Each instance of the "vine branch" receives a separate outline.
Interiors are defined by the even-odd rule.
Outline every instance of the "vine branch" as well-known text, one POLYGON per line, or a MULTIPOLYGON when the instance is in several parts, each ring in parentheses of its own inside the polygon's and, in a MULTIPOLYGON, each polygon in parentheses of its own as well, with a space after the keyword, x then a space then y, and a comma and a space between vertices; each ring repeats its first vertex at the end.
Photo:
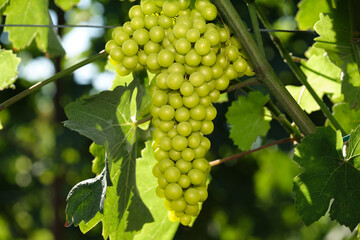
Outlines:
POLYGON ((64 70, 57 73, 51 77, 46 80, 39 82, 35 84, 11 98, 7 100, 0 104, 0 111, 1 111, 22 99, 35 91, 36 91, 45 85, 49 83, 57 80, 65 76, 70 74, 81 67, 89 63, 90 63, 107 56, 108 54, 103 50, 97 54, 90 57, 64 70))
POLYGON ((283 143, 291 142, 295 142, 299 140, 295 138, 286 138, 284 139, 278 140, 278 141, 261 146, 258 148, 253 149, 245 152, 242 152, 238 154, 228 157, 222 159, 218 159, 210 162, 210 166, 212 167, 223 163, 228 161, 242 157, 252 153, 269 147, 283 143))
POLYGON ((277 100, 281 103, 284 109, 287 113, 297 125, 299 127, 300 131, 307 135, 315 132, 316 126, 304 112, 286 89, 264 56, 259 49, 242 20, 238 14, 235 8, 229 0, 212 0, 228 24, 232 29, 241 42, 242 45, 247 53, 255 71, 259 79, 262 79, 264 83, 277 100))
MULTIPOLYGON (((334 117, 331 112, 309 83, 308 84, 307 78, 305 75, 295 63, 292 57, 273 32, 269 32, 270 37, 278 49, 281 55, 285 60, 288 65, 297 78, 306 88, 317 103, 324 114, 329 120, 335 128, 341 131, 344 136, 346 133, 344 130, 334 117)), ((266 28, 272 28, 266 16, 259 5, 255 4, 256 9, 261 20, 266 28)))

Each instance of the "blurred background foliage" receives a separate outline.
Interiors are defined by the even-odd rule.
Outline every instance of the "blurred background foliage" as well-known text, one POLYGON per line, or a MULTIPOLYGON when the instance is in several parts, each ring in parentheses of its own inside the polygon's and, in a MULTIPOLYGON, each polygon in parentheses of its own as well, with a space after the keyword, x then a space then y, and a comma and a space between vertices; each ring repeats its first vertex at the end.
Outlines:
MULTIPOLYGON (((109 88, 115 76, 112 72, 104 70, 106 61, 102 60, 88 65, 78 70, 74 74, 49 85, 0 113, 0 117, 3 128, 0 133, 0 240, 17 239, 45 240, 76 239, 101 239, 101 225, 84 235, 75 227, 65 228, 65 200, 68 192, 77 182, 94 176, 91 170, 92 157, 88 150, 91 143, 88 139, 63 127, 62 122, 67 119, 64 113, 64 106, 77 98, 90 95, 109 88)), ((213 168, 208 200, 204 203, 202 211, 193 228, 180 227, 173 239, 222 239, 226 240, 257 239, 351 239, 352 235, 349 230, 331 221, 328 217, 324 217, 309 227, 304 226, 293 205, 292 178, 302 170, 291 159, 292 152, 290 144, 283 144, 213 168)), ((18 79, 14 89, 8 89, 0 93, 1 102, 21 91, 88 56, 92 55, 103 49, 106 41, 110 39, 111 30, 88 28, 65 28, 59 30, 67 55, 63 58, 48 59, 32 45, 25 50, 18 53, 21 60, 18 79)), ((54 24, 76 24, 119 25, 128 20, 127 11, 134 3, 111 0, 81 0, 79 5, 64 13, 50 1, 50 11, 54 24)), ((244 93, 240 89, 228 94, 228 101, 216 105, 219 114, 215 120, 215 131, 210 137, 212 144, 209 160, 230 156, 240 152, 229 138, 229 129, 226 123, 225 114, 232 101, 244 93)), ((299 1, 293 0, 257 0, 263 7, 275 29, 297 29, 295 18, 299 1)), ((285 84, 300 85, 282 59, 266 33, 262 34, 267 58, 285 84)), ((294 56, 303 58, 306 50, 312 44, 315 33, 277 33, 280 39, 294 56)), ((267 136, 257 140, 254 147, 288 136, 277 122, 272 121, 272 127, 267 136)), ((245 21, 250 25, 247 7, 243 1, 233 0, 234 4, 245 21)), ((7 33, 0 28, 0 43, 5 48, 12 49, 7 33)), ((323 125, 325 120, 319 112, 314 112, 311 117, 317 125, 323 125)), ((141 142, 146 134, 139 134, 141 142)), ((145 146, 139 143, 139 148, 145 146)))

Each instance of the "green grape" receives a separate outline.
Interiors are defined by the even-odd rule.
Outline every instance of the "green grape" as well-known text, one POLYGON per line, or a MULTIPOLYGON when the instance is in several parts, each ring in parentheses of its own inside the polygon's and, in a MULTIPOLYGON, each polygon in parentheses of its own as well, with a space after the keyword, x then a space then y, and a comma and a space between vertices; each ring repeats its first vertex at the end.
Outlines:
POLYGON ((159 161, 158 165, 157 163, 158 168, 162 173, 165 172, 166 169, 170 167, 173 167, 174 166, 174 162, 169 159, 164 159, 160 161, 159 161))
POLYGON ((112 59, 117 62, 121 62, 124 58, 124 55, 122 51, 121 47, 119 47, 115 46, 114 48, 113 46, 109 53, 112 59))
POLYGON ((206 115, 206 110, 204 106, 200 104, 194 107, 190 110, 190 117, 195 120, 199 120, 199 121, 204 119, 206 115))
POLYGON ((205 180, 205 176, 203 172, 198 169, 191 169, 188 173, 188 175, 190 179, 192 184, 195 185, 199 185, 205 180))
POLYGON ((190 224, 192 219, 191 216, 187 215, 183 215, 180 219, 181 224, 185 226, 186 226, 190 224))
POLYGON ((194 150, 190 148, 187 148, 183 150, 181 154, 183 160, 190 162, 191 161, 195 158, 195 154, 194 150))
POLYGON ((124 55, 129 56, 135 56, 133 55, 137 54, 139 48, 137 43, 135 43, 137 42, 131 39, 129 39, 125 41, 124 42, 122 45, 122 50, 124 54, 124 55))
POLYGON ((158 126, 160 130, 164 132, 168 132, 172 129, 174 128, 174 121, 160 121, 160 122, 159 126, 158 126))
POLYGON ((183 137, 183 136, 178 135, 176 136, 172 139, 172 146, 174 150, 178 151, 182 151, 187 147, 188 143, 187 138, 183 137))
POLYGON ((165 1, 162 7, 162 9, 165 15, 169 17, 175 17, 178 13, 180 9, 180 5, 179 5, 178 1, 172 0, 168 0, 166 1, 165 1))
POLYGON ((181 159, 181 152, 177 151, 173 149, 172 148, 169 152, 169 156, 173 161, 177 161, 181 159))
POLYGON ((171 183, 175 183, 180 179, 181 173, 179 169, 175 167, 170 167, 166 169, 164 173, 164 176, 167 182, 171 183))
POLYGON ((176 200, 180 199, 183 194, 183 191, 180 185, 176 183, 171 183, 167 185, 165 189, 165 197, 171 200, 176 200))
POLYGON ((132 39, 135 40, 138 45, 142 45, 146 44, 149 40, 149 32, 145 29, 142 28, 140 29, 135 30, 133 34, 132 39))
POLYGON ((198 190, 194 188, 189 188, 189 189, 185 191, 184 196, 184 200, 185 200, 187 204, 192 205, 194 205, 198 203, 200 198, 200 196, 198 190))
POLYGON ((184 198, 180 198, 180 199, 172 201, 171 204, 171 206, 174 211, 180 212, 184 211, 187 205, 187 204, 184 198))
POLYGON ((195 50, 198 54, 203 56, 204 55, 208 54, 210 51, 211 44, 209 40, 205 38, 201 38, 197 41, 196 42, 194 48, 195 50))
POLYGON ((190 178, 186 175, 181 175, 181 176, 178 181, 178 184, 184 189, 188 188, 191 184, 191 182, 190 178))
MULTIPOLYGON (((176 167, 182 172, 180 173, 187 174, 192 168, 192 163, 184 160, 182 159, 181 159, 176 162, 176 167)), ((159 168, 160 170, 160 165, 159 168)))
POLYGON ((169 67, 174 61, 174 55, 170 50, 166 49, 163 49, 159 52, 158 57, 158 62, 161 67, 169 67))
POLYGON ((193 166, 194 169, 198 169, 202 171, 203 172, 207 172, 210 167, 209 163, 206 159, 202 158, 198 159, 196 159, 192 162, 193 166))
POLYGON ((169 121, 173 119, 175 116, 175 112, 174 108, 169 105, 164 105, 160 108, 159 115, 160 119, 165 121, 169 121))
POLYGON ((178 109, 177 109, 175 113, 175 117, 176 121, 181 122, 185 122, 189 120, 190 118, 190 112, 187 108, 183 107, 182 107, 178 109))
MULTIPOLYGON (((190 135, 192 131, 192 128, 190 123, 185 121, 181 122, 177 125, 177 130, 180 135, 186 137, 190 135)), ((190 113, 191 115, 191 111, 190 109, 190 113)))
POLYGON ((197 202, 195 205, 190 205, 188 204, 185 209, 185 211, 184 209, 185 214, 193 216, 197 216, 199 212, 199 207, 197 202))

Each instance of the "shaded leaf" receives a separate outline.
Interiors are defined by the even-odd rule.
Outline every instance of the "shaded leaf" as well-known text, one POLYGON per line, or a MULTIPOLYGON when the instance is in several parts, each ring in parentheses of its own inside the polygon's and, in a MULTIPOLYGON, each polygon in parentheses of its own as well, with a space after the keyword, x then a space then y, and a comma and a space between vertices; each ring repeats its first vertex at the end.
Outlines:
POLYGON ((320 14, 320 20, 315 24, 314 28, 320 36, 315 39, 316 43, 313 45, 316 47, 325 49, 329 56, 331 61, 341 68, 344 74, 349 76, 349 82, 354 86, 360 86, 360 76, 355 57, 354 50, 351 43, 352 43, 353 34, 351 30, 351 25, 349 20, 348 1, 338 1, 336 9, 331 9, 330 14, 320 14))
POLYGON ((330 209, 330 214, 331 218, 348 227, 354 229, 360 221, 360 193, 357 182, 360 183, 360 160, 358 154, 360 150, 358 143, 360 139, 360 129, 358 128, 352 133, 349 146, 345 159, 342 154, 343 141, 340 132, 335 132, 331 127, 319 127, 315 133, 304 138, 301 143, 296 147, 294 159, 300 166, 304 168, 304 172, 294 178, 294 190, 296 194, 295 205, 306 226, 316 221, 328 211, 330 202, 333 199, 330 209))
POLYGON ((319 17, 320 13, 329 13, 330 11, 329 1, 327 0, 303 0, 298 3, 298 7, 299 9, 297 13, 295 18, 298 23, 298 26, 300 30, 304 30, 313 29, 314 24, 319 20, 319 17))
POLYGON ((233 102, 229 108, 226 114, 227 121, 230 125, 230 136, 233 140, 236 145, 242 150, 249 150, 252 144, 258 136, 265 136, 270 127, 269 120, 265 119, 264 106, 268 101, 270 97, 262 95, 260 92, 251 92, 247 98, 243 96, 239 96, 238 100, 233 102))
POLYGON ((105 167, 100 175, 94 178, 85 180, 75 185, 71 190, 68 195, 66 200, 67 204, 65 212, 66 214, 67 226, 71 226, 73 224, 76 226, 80 224, 81 221, 87 222, 91 220, 98 212, 102 212, 104 207, 104 203, 106 194, 108 169, 106 164, 105 167))
POLYGON ((20 58, 17 57, 11 50, 7 50, 1 49, 0 52, 0 73, 1 71, 0 78, 0 90, 4 90, 4 89, 9 87, 16 81, 18 72, 17 69, 20 62, 20 58))
POLYGON ((137 82, 133 81, 129 86, 120 86, 111 91, 106 91, 88 98, 79 100, 66 106, 65 110, 69 120, 65 122, 65 126, 89 138, 99 145, 105 146, 106 151, 109 155, 110 176, 113 186, 107 188, 106 197, 103 215, 101 219, 103 223, 103 234, 104 238, 119 239, 132 239, 144 224, 153 220, 149 211, 140 198, 136 185, 135 173, 136 157, 136 126, 132 119, 130 102, 137 82))
POLYGON ((81 0, 55 0, 55 4, 59 6, 62 10, 67 11, 71 9, 73 7, 77 5, 80 1, 81 0))
POLYGON ((142 152, 142 157, 137 159, 137 163, 136 174, 137 184, 141 197, 146 205, 149 209, 154 219, 154 222, 148 223, 145 224, 140 234, 136 235, 134 239, 139 240, 154 240, 161 239, 163 240, 172 239, 178 227, 179 223, 173 223, 168 220, 168 211, 164 205, 164 200, 157 196, 155 190, 157 186, 157 179, 151 174, 153 166, 158 162, 156 161, 150 141, 146 143, 146 148, 142 152))
MULTIPOLYGON (((341 91, 341 83, 340 81, 341 71, 336 65, 331 62, 326 54, 322 54, 318 55, 312 55, 308 61, 302 62, 301 68, 307 78, 308 83, 311 85, 319 97, 321 98, 327 93, 334 103, 342 100, 341 91)), ((304 110, 308 113, 319 110, 320 108, 307 89, 303 86, 285 86, 294 98, 304 110)))
MULTIPOLYGON (((37 27, 5 27, 4 31, 9 32, 9 39, 12 43, 14 48, 19 50, 29 46, 34 39, 36 40, 37 47, 41 50, 50 54, 49 56, 64 55, 64 51, 53 28, 37 27)), ((47 25, 51 23, 48 7, 48 0, 12 0, 5 10, 4 15, 6 15, 6 24, 43 24, 47 25)))

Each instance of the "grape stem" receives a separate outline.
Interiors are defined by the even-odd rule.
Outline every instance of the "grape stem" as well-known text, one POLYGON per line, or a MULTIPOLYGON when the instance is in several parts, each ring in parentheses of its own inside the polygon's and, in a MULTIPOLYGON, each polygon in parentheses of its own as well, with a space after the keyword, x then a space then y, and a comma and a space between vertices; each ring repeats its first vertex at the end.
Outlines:
POLYGON ((148 116, 148 117, 141 119, 135 122, 134 123, 135 126, 137 126, 149 121, 152 120, 153 117, 152 116, 148 116))
POLYGON ((287 90, 261 52, 251 35, 248 31, 246 26, 238 14, 235 8, 229 0, 213 0, 219 11, 240 41, 249 57, 249 61, 252 63, 254 70, 258 77, 258 78, 262 80, 272 94, 282 106, 286 112, 297 125, 304 135, 308 135, 315 132, 316 126, 301 108, 287 90))
POLYGON ((22 99, 23 98, 36 91, 42 87, 49 83, 57 80, 72 73, 73 72, 78 69, 85 65, 90 63, 107 56, 109 54, 104 51, 106 50, 102 50, 97 54, 87 58, 84 60, 64 70, 57 73, 51 77, 43 81, 39 82, 35 84, 11 98, 7 100, 0 104, 0 111, 1 111, 22 99))
POLYGON ((222 159, 218 159, 210 162, 210 166, 212 167, 226 162, 232 160, 242 157, 243 157, 254 152, 270 147, 278 144, 290 142, 296 142, 300 140, 296 138, 285 138, 272 143, 267 144, 257 148, 244 152, 228 157, 222 159))

